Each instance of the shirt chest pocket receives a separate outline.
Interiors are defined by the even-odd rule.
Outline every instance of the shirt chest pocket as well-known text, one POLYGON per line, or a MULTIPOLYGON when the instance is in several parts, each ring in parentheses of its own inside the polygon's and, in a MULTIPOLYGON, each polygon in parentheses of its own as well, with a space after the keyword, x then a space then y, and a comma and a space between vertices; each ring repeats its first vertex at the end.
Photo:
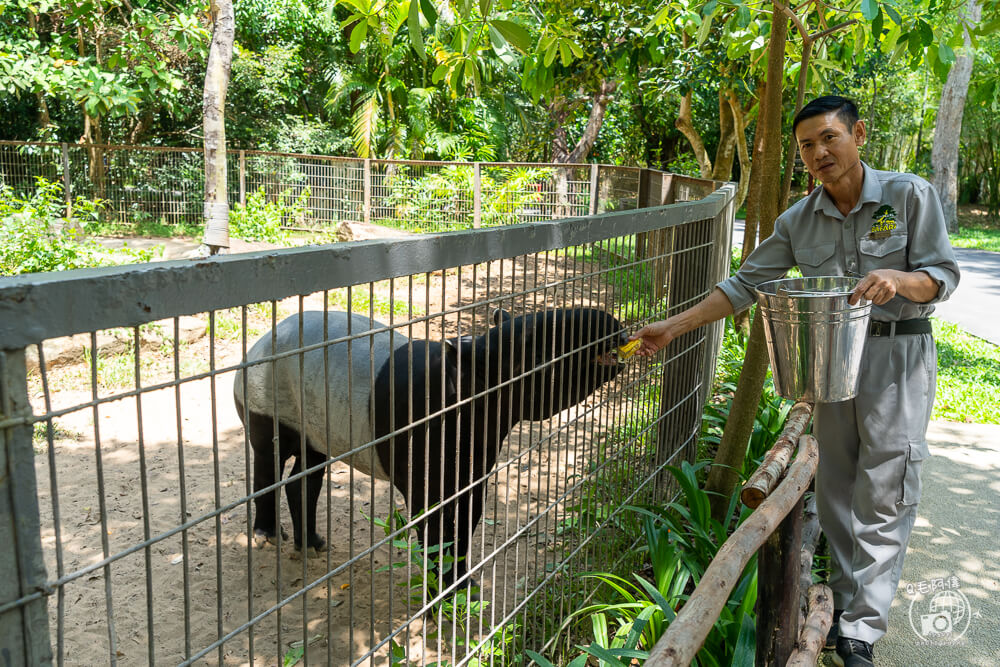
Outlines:
POLYGON ((839 272, 834 271, 836 244, 832 242, 810 247, 793 249, 793 255, 804 276, 828 275, 839 272))
POLYGON ((859 238, 859 251, 862 268, 864 273, 877 269, 885 269, 906 270, 907 265, 906 258, 907 236, 901 234, 879 239, 874 239, 867 237, 859 238))

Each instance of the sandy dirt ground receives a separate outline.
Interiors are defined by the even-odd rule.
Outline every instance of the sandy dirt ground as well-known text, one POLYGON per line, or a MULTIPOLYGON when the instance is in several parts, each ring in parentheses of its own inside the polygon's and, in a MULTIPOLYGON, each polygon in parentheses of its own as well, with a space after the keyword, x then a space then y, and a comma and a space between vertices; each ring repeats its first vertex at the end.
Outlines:
MULTIPOLYGON (((101 340, 126 340, 98 358, 97 398, 127 396, 94 406, 89 357, 63 353, 59 366, 29 376, 34 414, 67 410, 52 420, 55 434, 50 448, 43 424, 36 426, 36 457, 43 544, 50 581, 91 568, 58 588, 49 605, 53 647, 69 665, 180 663, 224 637, 227 641, 195 660, 195 664, 278 665, 303 642, 309 664, 387 664, 392 642, 416 665, 441 660, 453 664, 492 627, 527 619, 523 603, 538 581, 581 536, 559 530, 588 487, 579 483, 598 462, 613 459, 613 425, 626 409, 621 394, 636 366, 582 404, 543 423, 522 423, 508 439, 491 480, 485 518, 475 533, 472 559, 486 605, 458 612, 458 623, 443 618, 419 593, 411 600, 405 582, 418 573, 405 565, 407 543, 389 545, 371 517, 386 518, 394 507, 405 513, 404 500, 389 487, 339 463, 331 465, 319 504, 319 531, 327 534, 330 549, 316 558, 299 559, 291 544, 258 546, 248 542, 250 452, 232 402, 232 367, 241 361, 240 312, 216 315, 215 337, 206 334, 207 315, 188 318, 184 345, 173 346, 173 320, 144 334, 139 359, 141 392, 135 395, 135 373, 127 333, 103 334, 101 340), (154 538, 147 548, 135 546, 154 538)), ((451 313, 414 326, 407 335, 432 337, 484 331, 495 303, 455 312, 460 305, 505 295, 504 304, 519 312, 555 305, 611 305, 617 300, 605 281, 586 277, 597 265, 542 256, 434 274, 353 291, 384 310, 413 302, 416 314, 451 313)), ((248 347, 270 324, 267 307, 248 310, 248 347)), ((278 303, 278 319, 300 308, 298 297, 278 303)), ((302 308, 322 308, 323 294, 303 299, 302 308)), ((292 528, 283 499, 284 527, 292 528)))

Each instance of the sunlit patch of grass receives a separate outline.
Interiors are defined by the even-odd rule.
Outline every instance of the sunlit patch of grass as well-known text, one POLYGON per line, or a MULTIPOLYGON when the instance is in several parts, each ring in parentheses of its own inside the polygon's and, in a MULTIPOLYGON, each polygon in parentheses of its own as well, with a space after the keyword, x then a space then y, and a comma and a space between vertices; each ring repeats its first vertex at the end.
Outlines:
POLYGON ((932 319, 938 354, 938 372, 936 398, 932 418, 973 423, 1000 424, 1000 347, 971 335, 955 325, 936 318, 932 319))
MULTIPOLYGON (((351 289, 350 304, 348 309, 348 296, 346 287, 330 291, 328 299, 329 306, 333 309, 348 311, 358 314, 365 315, 372 313, 375 318, 387 318, 391 315, 405 318, 411 316, 411 304, 401 299, 390 300, 389 296, 365 289, 351 289)), ((424 309, 416 304, 412 304, 412 316, 419 316, 424 314, 424 309)))
POLYGON ((951 244, 955 247, 984 250, 994 252, 1000 252, 1000 229, 973 228, 960 225, 958 233, 950 235, 951 244))

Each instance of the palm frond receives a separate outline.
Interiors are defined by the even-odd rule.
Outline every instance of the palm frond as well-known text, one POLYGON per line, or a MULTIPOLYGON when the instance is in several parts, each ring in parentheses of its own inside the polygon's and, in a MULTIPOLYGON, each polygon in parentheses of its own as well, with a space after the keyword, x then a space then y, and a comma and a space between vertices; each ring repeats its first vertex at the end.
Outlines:
POLYGON ((372 156, 375 143, 375 134, 377 130, 379 121, 379 101, 375 91, 370 91, 360 101, 352 117, 352 137, 356 152, 360 158, 367 158, 372 156))

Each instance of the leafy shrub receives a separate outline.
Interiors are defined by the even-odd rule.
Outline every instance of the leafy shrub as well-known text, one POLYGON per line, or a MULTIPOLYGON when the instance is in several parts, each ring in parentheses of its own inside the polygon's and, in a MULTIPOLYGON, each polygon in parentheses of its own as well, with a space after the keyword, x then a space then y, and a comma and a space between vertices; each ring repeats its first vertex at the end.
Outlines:
POLYGON ((65 205, 61 184, 38 177, 35 192, 26 198, 19 198, 7 185, 0 185, 0 275, 11 275, 150 261, 155 253, 155 249, 139 250, 128 248, 110 250, 84 236, 85 229, 98 223, 104 204, 101 200, 89 200, 78 196, 72 204, 73 219, 65 218, 65 205))
POLYGON ((306 186, 294 200, 289 190, 282 191, 275 199, 268 201, 266 191, 262 187, 248 195, 246 205, 238 204, 230 211, 229 228, 231 236, 247 241, 264 241, 274 243, 284 243, 290 238, 284 225, 305 220, 310 190, 306 186))

